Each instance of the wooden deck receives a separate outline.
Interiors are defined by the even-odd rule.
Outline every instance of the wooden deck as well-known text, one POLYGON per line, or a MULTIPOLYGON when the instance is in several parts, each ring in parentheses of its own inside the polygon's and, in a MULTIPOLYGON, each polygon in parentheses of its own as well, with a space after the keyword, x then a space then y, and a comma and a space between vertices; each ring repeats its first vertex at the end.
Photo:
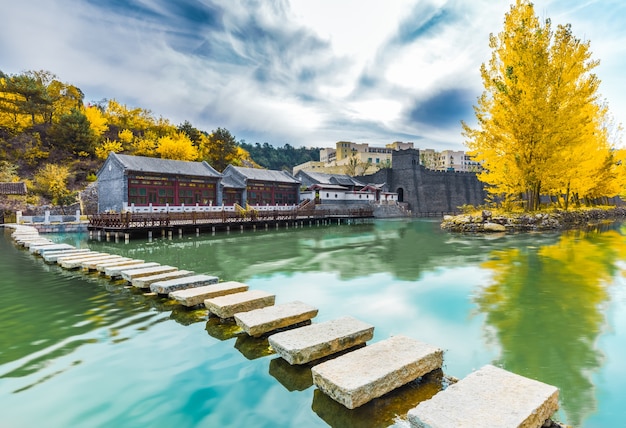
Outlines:
POLYGON ((195 211, 187 212, 151 213, 103 213, 90 216, 88 229, 92 231, 113 232, 119 232, 127 234, 136 234, 143 231, 171 231, 175 229, 188 231, 193 229, 197 232, 209 230, 225 230, 249 228, 259 228, 297 223, 303 223, 331 221, 335 220, 339 223, 343 220, 373 218, 373 208, 367 207, 340 209, 339 210, 319 209, 267 210, 262 210, 243 213, 230 211, 210 212, 201 212, 195 211))

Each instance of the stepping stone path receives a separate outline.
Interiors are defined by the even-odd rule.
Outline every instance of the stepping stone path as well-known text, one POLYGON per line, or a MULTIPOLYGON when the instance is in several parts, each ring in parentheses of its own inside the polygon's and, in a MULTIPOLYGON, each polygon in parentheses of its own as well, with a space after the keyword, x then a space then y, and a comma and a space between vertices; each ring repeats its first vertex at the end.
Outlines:
POLYGON ((188 276, 195 275, 195 272, 191 271, 183 270, 177 270, 175 271, 147 276, 136 278, 131 281, 131 283, 134 287, 141 288, 149 288, 151 284, 157 282, 171 279, 180 278, 188 276))
MULTIPOLYGON (((268 336, 269 345, 281 356, 270 363, 270 374, 283 366, 310 372, 296 389, 301 390, 315 384, 321 392, 350 409, 358 407, 442 366, 443 352, 438 348, 404 336, 397 336, 363 347, 373 336, 374 326, 351 317, 337 319, 296 328, 268 336), (343 355, 321 363, 317 360, 345 351, 343 355), (297 365, 318 362, 310 371, 297 365)), ((317 315, 317 309, 298 301, 274 306, 275 295, 259 290, 249 290, 246 284, 235 282, 218 283, 217 277, 182 270, 162 271, 177 268, 81 249, 65 244, 57 244, 40 236, 34 227, 6 225, 15 229, 12 236, 16 244, 28 248, 31 253, 41 255, 46 262, 58 264, 69 269, 80 266, 98 271, 112 278, 122 276, 137 288, 149 288, 153 293, 166 294, 187 307, 204 303, 210 312, 222 318, 235 317, 235 322, 250 336, 258 336, 308 321, 317 315)), ((505 427, 541 427, 558 408, 558 388, 501 369, 487 365, 408 411, 408 420, 412 428, 432 428, 492 426, 505 427)), ((245 336, 239 336, 236 345, 243 346, 245 336)))
POLYGON ((127 261, 117 261, 101 262, 96 264, 96 269, 99 273, 105 274, 107 268, 112 268, 119 267, 123 269, 125 268, 129 268, 129 266, 144 264, 145 262, 144 260, 130 259, 127 261))
POLYGON ((90 251, 87 249, 75 249, 73 250, 59 251, 55 251, 45 252, 41 254, 42 258, 48 263, 56 263, 57 258, 66 256, 71 255, 75 255, 84 254, 90 251))
POLYGON ((249 311, 273 305, 275 301, 275 295, 261 290, 251 290, 243 292, 207 299, 203 301, 209 312, 223 319, 229 318, 233 317, 236 313, 249 311))
POLYGON ((212 284, 216 284, 219 280, 219 278, 214 276, 199 274, 200 275, 186 276, 187 277, 173 279, 155 282, 150 285, 150 290, 155 293, 160 294, 168 294, 171 292, 184 289, 200 287, 212 284))
POLYGON ((172 272, 178 270, 178 268, 171 266, 163 265, 152 267, 137 269, 124 270, 120 272, 123 279, 130 282, 134 279, 146 276, 172 272))
POLYGON ((30 253, 37 254, 43 254, 50 251, 59 251, 72 249, 76 248, 68 244, 48 244, 50 245, 36 246, 31 246, 29 249, 30 253))
POLYGON ((57 262, 60 266, 66 269, 73 269, 77 268, 82 267, 82 263, 97 260, 102 260, 110 257, 110 255, 105 253, 96 254, 76 257, 64 258, 57 262))
POLYGON ((121 277, 121 272, 124 271, 134 269, 141 269, 150 267, 159 266, 159 263, 151 262, 146 263, 141 263, 129 265, 117 265, 106 267, 104 270, 104 275, 113 278, 117 278, 121 277))
POLYGON ((63 260, 77 258, 84 257, 88 257, 94 255, 99 255, 102 253, 91 251, 86 251, 88 252, 70 253, 72 252, 61 254, 59 254, 56 258, 56 263, 60 265, 60 264, 63 260))
POLYGON ((304 364, 345 350, 365 343, 373 337, 374 326, 351 317, 343 317, 334 320, 302 327, 297 329, 278 333, 269 337, 269 344, 284 359, 291 364, 304 364))
POLYGON ((112 255, 108 255, 103 257, 90 258, 80 263, 80 267, 83 269, 88 270, 95 269, 95 265, 98 263, 110 261, 118 261, 123 258, 119 256, 112 255))
POLYGON ((257 337, 269 332, 311 320, 318 314, 318 309, 298 301, 273 306, 269 306, 264 308, 234 314, 235 322, 250 336, 257 337))
POLYGON ((82 264, 83 269, 90 270, 96 270, 98 266, 104 263, 121 262, 132 260, 132 259, 127 258, 119 256, 111 256, 110 258, 91 260, 82 264))
POLYGON ((230 294, 243 292, 248 290, 248 285, 238 282, 230 281, 221 283, 176 291, 170 293, 169 297, 177 301, 184 306, 191 307, 203 304, 206 299, 223 296, 230 294))
POLYGON ((505 427, 541 427, 558 408, 558 391, 556 387, 509 372, 491 365, 487 365, 437 394, 429 400, 423 402, 408 412, 408 418, 412 428, 445 428, 449 427, 470 428, 482 426, 505 427))
POLYGON ((426 374, 441 367, 443 363, 443 351, 437 347, 423 343, 411 338, 399 335, 363 348, 358 349, 317 365, 312 368, 313 383, 326 394, 349 409, 353 409, 362 405, 426 374))

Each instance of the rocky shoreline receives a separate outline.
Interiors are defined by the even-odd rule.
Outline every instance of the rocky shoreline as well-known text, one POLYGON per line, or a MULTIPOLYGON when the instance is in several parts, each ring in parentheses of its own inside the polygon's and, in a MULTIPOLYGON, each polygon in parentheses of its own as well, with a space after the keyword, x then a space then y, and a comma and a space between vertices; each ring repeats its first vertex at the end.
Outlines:
POLYGON ((560 230, 585 227, 626 218, 626 207, 615 207, 611 208, 599 208, 564 211, 560 210, 532 213, 509 213, 502 215, 495 215, 487 209, 475 215, 465 214, 453 216, 444 216, 441 226, 443 230, 454 232, 470 233, 519 232, 560 230))

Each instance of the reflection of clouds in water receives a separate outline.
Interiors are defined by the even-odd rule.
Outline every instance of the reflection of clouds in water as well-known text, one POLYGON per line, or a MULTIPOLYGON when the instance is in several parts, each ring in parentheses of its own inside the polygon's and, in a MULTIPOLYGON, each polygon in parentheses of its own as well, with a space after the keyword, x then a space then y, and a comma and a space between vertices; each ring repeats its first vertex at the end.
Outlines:
POLYGON ((484 317, 477 314, 472 299, 473 290, 488 282, 489 271, 468 267, 452 269, 443 268, 424 274, 420 281, 398 281, 385 272, 351 279, 342 279, 333 273, 318 273, 298 274, 288 277, 277 275, 267 278, 254 278, 247 282, 251 288, 267 290, 277 294, 277 303, 299 300, 317 307, 320 314, 312 321, 320 322, 349 315, 375 325, 374 341, 382 340, 392 335, 402 334, 440 347, 446 351, 445 361, 447 373, 456 376, 463 376, 487 363, 491 363, 499 351, 485 342, 484 317))
POLYGON ((607 313, 607 327, 605 331, 598 339, 598 347, 604 351, 605 357, 603 366, 593 377, 594 385, 596 385, 598 400, 598 411, 584 422, 586 426, 611 426, 615 420, 611 416, 611 409, 622 409, 624 393, 623 388, 626 377, 626 366, 620 356, 626 355, 626 340, 622 339, 626 336, 626 281, 623 276, 616 277, 614 285, 611 289, 612 298, 607 313), (621 380, 617 382, 613 380, 621 380))

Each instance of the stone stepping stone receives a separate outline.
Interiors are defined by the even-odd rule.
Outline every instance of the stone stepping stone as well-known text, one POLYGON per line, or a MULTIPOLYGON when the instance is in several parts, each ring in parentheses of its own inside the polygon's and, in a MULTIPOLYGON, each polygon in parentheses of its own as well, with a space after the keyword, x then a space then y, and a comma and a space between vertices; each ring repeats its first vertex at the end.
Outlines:
POLYGON ((365 343, 373 337, 374 326, 351 317, 343 317, 337 319, 307 326, 275 334, 269 337, 269 343, 281 357, 291 364, 304 364, 342 351, 365 343))
POLYGON ((446 427, 471 428, 479 426, 518 427, 540 427, 558 408, 558 398, 559 392, 556 387, 509 372, 491 365, 487 365, 437 394, 429 400, 423 402, 408 412, 408 418, 412 428, 427 427, 435 428, 446 427))
POLYGON ((32 246, 39 246, 52 245, 56 244, 52 241, 48 239, 44 238, 38 238, 40 239, 27 240, 19 241, 20 245, 26 248, 30 248, 32 246))
POLYGON ((38 237, 39 233, 37 229, 33 228, 31 229, 18 229, 16 230, 11 234, 12 238, 16 239, 23 238, 38 237))
POLYGON ((55 263, 59 257, 63 257, 71 255, 76 255, 85 254, 91 251, 87 249, 75 249, 73 250, 58 251, 54 251, 46 252, 42 253, 42 257, 45 262, 51 263, 55 263))
POLYGON ((217 284, 219 280, 219 277, 201 274, 188 276, 185 277, 155 282, 150 285, 150 290, 155 293, 160 294, 168 294, 174 291, 191 288, 195 288, 212 284, 217 284))
POLYGON ((318 309, 299 301, 295 301, 274 306, 270 306, 263 308, 235 314, 235 322, 250 336, 257 337, 269 332, 311 320, 318 314, 318 309))
POLYGON ((313 383, 323 392, 349 409, 353 409, 406 384, 442 366, 443 362, 443 351, 436 347, 405 336, 398 335, 377 343, 358 349, 317 365, 312 368, 313 383))
POLYGON ((172 272, 179 269, 176 267, 165 265, 160 265, 158 266, 136 269, 125 270, 121 271, 121 277, 126 281, 130 282, 134 279, 146 276, 172 272))
POLYGON ((71 245, 67 244, 48 244, 41 246, 36 246, 30 245, 29 252, 33 254, 43 254, 46 252, 53 251, 68 250, 75 249, 75 247, 71 245))
POLYGON ((111 278, 117 278, 121 277, 121 271, 128 271, 134 269, 142 269, 151 267, 160 266, 160 264, 155 262, 147 262, 145 263, 141 263, 129 265, 125 264, 121 265, 118 264, 113 266, 106 267, 104 270, 105 275, 111 278))
POLYGON ((124 267, 128 268, 129 266, 134 265, 144 264, 146 260, 133 259, 129 259, 125 261, 115 261, 101 262, 96 265, 96 270, 103 274, 107 268, 118 267, 124 267))
POLYGON ((131 283, 134 287, 141 288, 149 288, 151 284, 157 282, 171 279, 180 278, 188 276, 195 275, 195 272, 191 271, 183 270, 177 270, 169 272, 140 277, 132 280, 131 283))
POLYGON ((28 242, 40 240, 46 239, 37 234, 25 234, 21 235, 13 235, 12 238, 14 239, 15 243, 19 245, 23 245, 24 242, 28 242))
POLYGON ((82 263, 94 260, 102 260, 110 257, 110 255, 105 253, 101 253, 99 254, 95 254, 83 256, 65 258, 61 259, 57 259, 57 264, 66 269, 74 269, 82 267, 82 263))
POLYGON ((275 301, 275 295, 261 290, 250 290, 242 292, 208 299, 203 301, 209 312, 223 319, 229 318, 233 317, 236 313, 245 312, 273 305, 275 301))
POLYGON ((170 293, 169 296, 183 305, 189 307, 191 307, 203 304, 206 299, 223 296, 230 294, 243 292, 248 290, 248 285, 233 281, 226 282, 189 289, 175 291, 170 293))
POLYGON ((69 260, 83 258, 88 258, 94 256, 100 256, 107 253, 103 253, 92 251, 88 251, 86 252, 72 253, 60 254, 56 259, 56 263, 59 264, 63 261, 65 260, 69 260))
POLYGON ((122 262, 132 260, 132 259, 127 258, 120 256, 111 255, 107 258, 101 259, 92 259, 83 263, 82 264, 83 269, 90 270, 95 270, 99 264, 113 262, 122 262))

